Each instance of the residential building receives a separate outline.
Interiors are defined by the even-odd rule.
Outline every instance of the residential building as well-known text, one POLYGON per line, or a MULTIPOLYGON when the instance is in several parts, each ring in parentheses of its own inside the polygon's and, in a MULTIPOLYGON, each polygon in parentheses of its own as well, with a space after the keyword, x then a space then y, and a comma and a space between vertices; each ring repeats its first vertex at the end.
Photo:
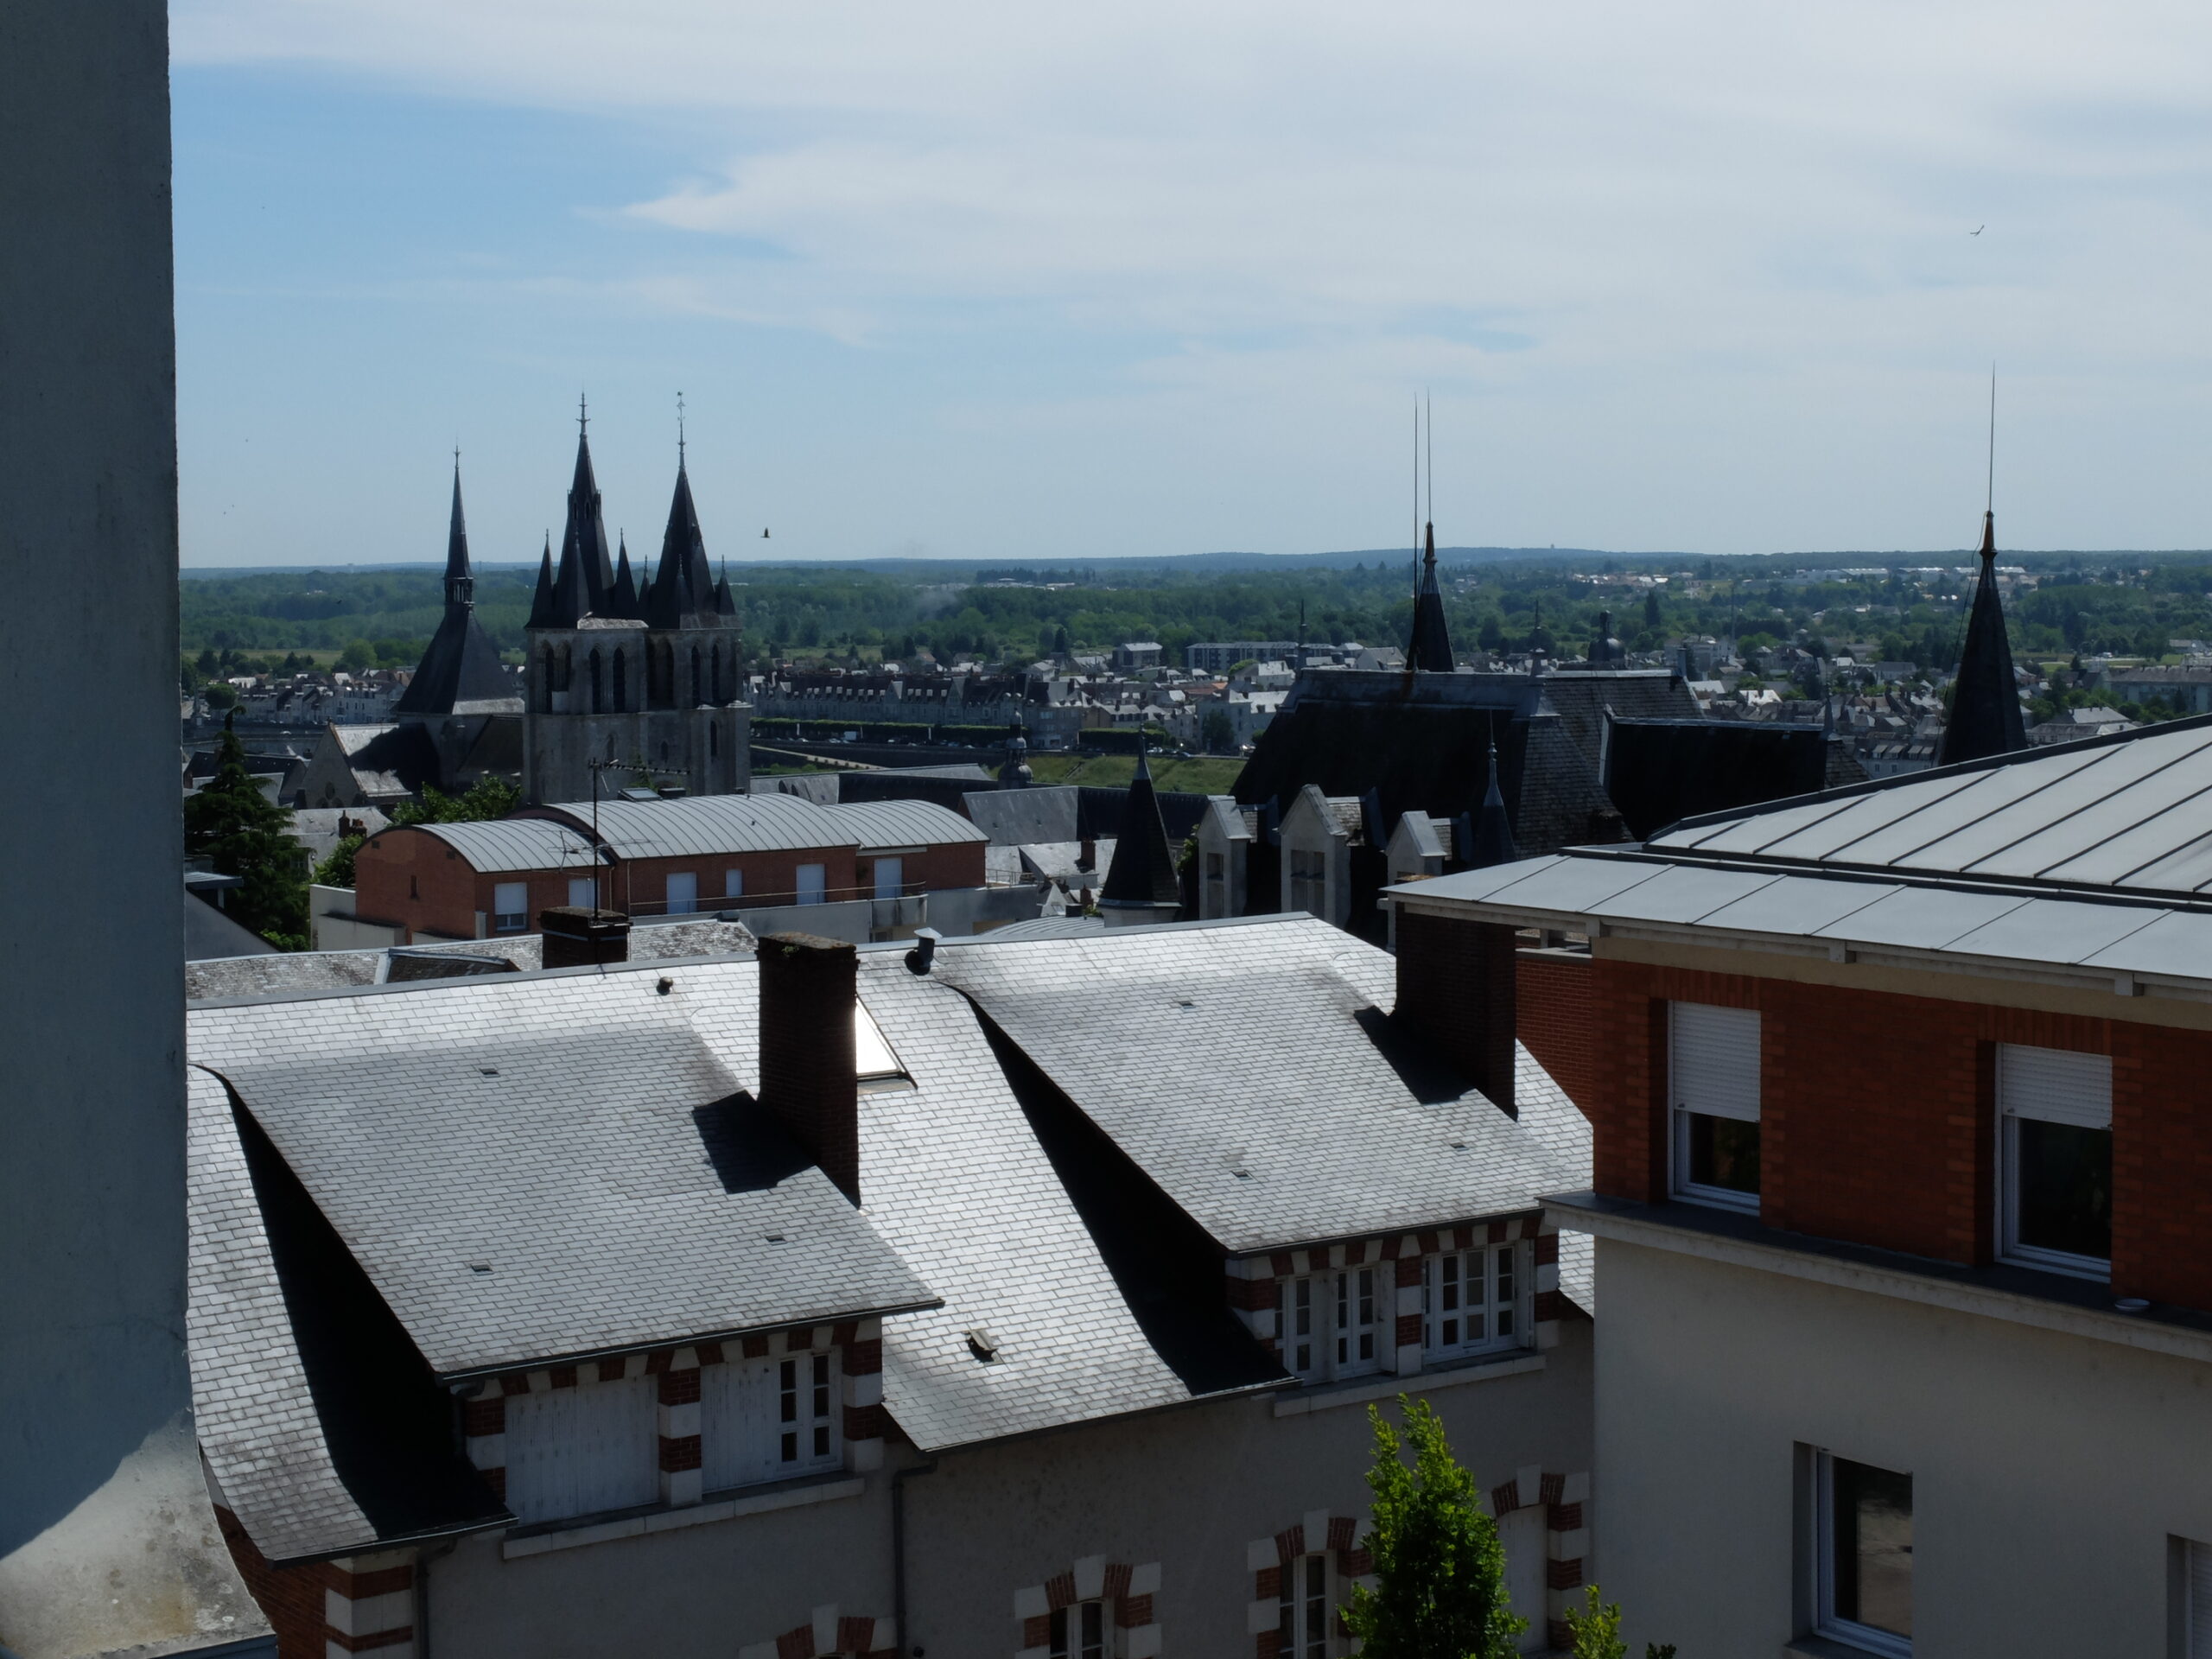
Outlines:
POLYGON ((393 826, 373 835, 356 853, 355 920, 400 929, 399 944, 423 938, 483 938, 534 931, 541 912, 556 906, 607 907, 633 915, 681 914, 869 900, 890 903, 938 891, 982 887, 987 835, 957 814, 926 801, 906 800, 821 805, 794 795, 752 794, 575 803, 530 809, 503 821, 393 826))
POLYGON ((1344 1599, 1366 1576, 1368 1403, 1412 1392, 1433 1404, 1500 1519, 1510 1590, 1535 1649, 1558 1642, 1591 1553, 1588 1277, 1535 1196, 1586 1179, 1587 1127, 1510 1033, 1465 1020, 1438 960, 1389 957, 1307 918, 1096 931, 1057 923, 1041 938, 854 950, 778 935, 754 956, 419 982, 193 1009, 194 1347, 203 1444, 232 1545, 293 1654, 337 1647, 558 1659, 645 1648, 672 1659, 793 1655, 1340 1656, 1344 1599), (283 1294, 305 1272, 321 1292, 310 1301, 283 1294))
POLYGON ((1112 654, 1113 665, 1118 671, 1128 672, 1160 667, 1163 657, 1163 648, 1157 641, 1128 641, 1116 645, 1112 654))
POLYGON ((1459 953, 1459 982, 1491 1004, 1517 995, 1520 1031, 1593 1122, 1594 1184, 1548 1206, 1596 1241, 1607 1325, 1598 1362, 1595 1429, 1605 1508, 1605 1589, 1627 1609, 1627 1635, 1708 1654, 2203 1653, 2212 1640, 2212 1446, 2197 1403, 2212 1386, 2212 1238, 2201 1218, 2209 1135, 2199 1083, 2212 1063, 2212 927, 2202 823, 2188 806, 2212 788, 2212 719, 2201 718, 1968 763, 1681 823, 1639 849, 1584 848, 1394 889, 1399 948, 1459 953), (1587 938, 1587 950, 1511 954, 1526 930, 1587 938))
POLYGON ((2128 702, 2162 701, 2179 714, 2212 713, 2212 664, 2199 664, 2174 666, 2106 667, 2090 676, 2090 684, 2128 702))
POLYGON ((524 722, 524 798, 533 804, 591 798, 601 771, 680 786, 693 796, 743 793, 750 779, 749 707, 744 702, 738 617, 728 583, 712 575, 682 453, 658 570, 639 591, 623 546, 617 563, 607 549, 601 499, 581 416, 579 443, 559 563, 545 548, 526 631, 529 690, 524 722))
POLYGON ((2130 721, 2117 709, 2101 706, 2064 709, 2026 731, 2027 741, 2032 746, 2044 747, 2136 729, 2140 722, 2130 721))
POLYGON ((1300 643, 1291 640, 1243 640, 1196 643, 1185 646, 1185 667, 1192 672, 1213 676, 1225 676, 1241 662, 1264 662, 1271 659, 1294 660, 1300 650, 1300 643))

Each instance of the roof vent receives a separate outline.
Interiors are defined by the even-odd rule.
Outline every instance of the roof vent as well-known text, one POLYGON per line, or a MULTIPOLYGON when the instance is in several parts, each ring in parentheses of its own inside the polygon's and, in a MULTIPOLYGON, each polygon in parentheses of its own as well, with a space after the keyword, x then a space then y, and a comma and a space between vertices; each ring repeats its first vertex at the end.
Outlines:
POLYGON ((936 949, 942 937, 938 930, 925 927, 917 930, 914 947, 906 955, 905 963, 910 972, 918 976, 927 975, 931 969, 936 949))
POLYGON ((988 1364, 996 1362, 1000 1345, 997 1339, 988 1330, 979 1327, 966 1331, 965 1337, 969 1350, 978 1362, 988 1364))

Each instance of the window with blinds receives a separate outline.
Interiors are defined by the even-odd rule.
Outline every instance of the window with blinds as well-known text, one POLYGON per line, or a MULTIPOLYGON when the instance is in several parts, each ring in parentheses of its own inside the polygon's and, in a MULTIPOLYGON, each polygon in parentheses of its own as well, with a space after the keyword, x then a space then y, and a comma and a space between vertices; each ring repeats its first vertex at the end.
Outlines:
POLYGON ((2112 1148, 2111 1063, 2108 1056, 2012 1045, 1999 1045, 1996 1067, 1999 1115, 1999 1230, 2002 1254, 2007 1261, 2088 1278, 2108 1278, 2111 1248, 2112 1148))
POLYGON ((2212 1545, 2191 1541, 2178 1540, 2182 1575, 2180 1595, 2181 1639, 2173 1648, 2186 1659, 2212 1659, 2212 1545))
POLYGON ((1760 1016, 1757 1011, 1675 1001, 1669 1005, 1669 1083, 1675 1195, 1696 1202, 1757 1211, 1760 1185, 1760 1016))

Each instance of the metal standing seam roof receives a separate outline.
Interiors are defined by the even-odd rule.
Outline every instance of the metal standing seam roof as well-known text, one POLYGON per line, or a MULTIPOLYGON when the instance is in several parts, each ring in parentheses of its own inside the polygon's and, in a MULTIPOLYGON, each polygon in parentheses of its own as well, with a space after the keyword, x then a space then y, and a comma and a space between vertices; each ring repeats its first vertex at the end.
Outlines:
POLYGON ((1244 1254, 1529 1209, 1575 1178, 1531 1132, 1477 1092, 1432 1102, 1420 1099, 1361 1022, 1385 1014, 1395 1001, 1393 959, 1330 925, 1305 917, 1256 927, 1106 932, 1090 939, 1021 943, 940 952, 935 976, 962 990, 1225 1250, 1244 1254))
MULTIPOLYGON (((621 860, 805 849, 857 845, 853 830, 835 815, 844 810, 785 794, 693 796, 645 803, 602 799, 597 804, 596 825, 601 838, 621 860)), ((559 804, 548 809, 582 829, 594 825, 594 806, 588 802, 559 804)))
POLYGON ((1719 868, 1645 857, 1580 853, 1449 875, 1389 890, 1402 902, 1464 904, 1487 916, 1526 925, 1677 928, 1735 937, 1751 935, 1808 938, 1855 951, 1891 950, 2198 982, 2212 981, 2212 912, 2173 910, 2152 903, 2041 893, 2024 887, 1947 886, 1741 865, 1719 868))
POLYGON ((2002 761, 1913 775, 1758 810, 1689 822, 1649 842, 1650 851, 1692 856, 1916 874, 2177 896, 2212 895, 2212 716, 2004 756, 2002 761))
POLYGON ((926 800, 908 798, 841 804, 819 810, 834 814, 848 836, 857 839, 861 849, 989 843, 990 836, 976 824, 947 808, 926 800))
MULTIPOLYGON (((726 1105, 743 1085, 696 1027, 683 993, 660 994, 652 972, 436 981, 437 992, 195 1007, 188 1016, 192 1061, 226 1081, 306 1186, 435 1371, 451 1377, 788 1324, 817 1323, 928 1304, 932 1294, 750 1099, 726 1105)), ((686 988, 755 971, 750 961, 655 964, 686 988)))
POLYGON ((515 818, 500 820, 423 823, 415 826, 446 842, 479 874, 535 871, 547 868, 590 868, 598 861, 590 839, 564 824, 548 819, 515 818))

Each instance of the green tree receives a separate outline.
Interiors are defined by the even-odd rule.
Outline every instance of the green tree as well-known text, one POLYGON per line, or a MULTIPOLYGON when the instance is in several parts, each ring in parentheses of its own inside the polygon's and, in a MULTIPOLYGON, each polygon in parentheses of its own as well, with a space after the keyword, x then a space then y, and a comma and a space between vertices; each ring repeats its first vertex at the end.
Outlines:
POLYGON ((338 670, 350 673, 360 672, 374 665, 376 656, 375 647, 367 640, 356 639, 347 642, 337 659, 335 665, 338 670))
POLYGON ((448 795, 425 785, 422 801, 401 803, 389 816, 393 825, 493 820, 507 817, 519 803, 518 786, 488 775, 459 795, 448 795))
MULTIPOLYGON (((1624 1659, 1628 1649, 1618 1633, 1622 1614, 1618 1604, 1603 1605, 1599 1586, 1586 1586, 1584 1607, 1580 1611, 1569 1607, 1564 1618, 1571 1633, 1570 1652, 1573 1659, 1624 1659)), ((1675 1659, 1675 1645, 1647 1643, 1644 1659, 1675 1659)))
POLYGON ((187 855, 207 856, 217 873, 243 877, 243 886, 232 891, 225 908, 233 918, 281 950, 301 950, 307 945, 307 894, 299 871, 300 848, 289 833, 285 811, 269 799, 245 766, 243 747, 226 721, 215 777, 183 804, 187 855))
POLYGON ((1376 1461, 1367 1478, 1374 1496, 1374 1530, 1364 1541, 1373 1558, 1376 1587, 1357 1586, 1344 1616, 1346 1628, 1362 1641, 1363 1659, 1509 1659, 1527 1622, 1511 1613, 1503 1585, 1503 1549, 1472 1477, 1452 1458, 1440 1420, 1429 1402, 1398 1396, 1405 1427, 1403 1439, 1373 1406, 1369 1408, 1376 1441, 1376 1461), (1415 1459, 1409 1467, 1401 1455, 1409 1442, 1415 1459))
POLYGON ((311 878, 314 884, 351 889, 356 883, 355 855, 367 837, 357 835, 342 837, 315 868, 311 878))
POLYGON ((201 690, 211 709, 227 710, 233 709, 240 700, 238 691, 224 680, 210 680, 201 690))
POLYGON ((1203 747, 1211 753, 1225 753, 1233 746, 1235 730, 1233 721, 1226 713, 1218 709, 1206 711, 1201 719, 1200 727, 1203 747))

